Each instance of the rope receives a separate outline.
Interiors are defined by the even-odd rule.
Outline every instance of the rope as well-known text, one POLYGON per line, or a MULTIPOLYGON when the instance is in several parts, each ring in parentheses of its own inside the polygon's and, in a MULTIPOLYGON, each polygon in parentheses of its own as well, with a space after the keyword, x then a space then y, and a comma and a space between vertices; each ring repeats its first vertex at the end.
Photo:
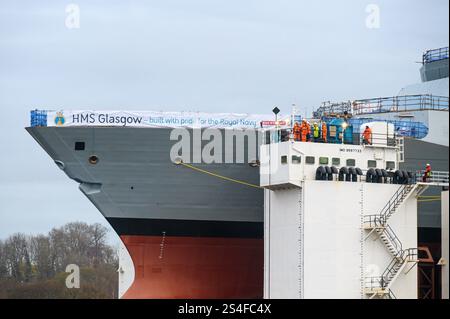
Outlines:
POLYGON ((236 183, 255 188, 261 189, 263 188, 258 185, 257 185, 231 178, 221 175, 202 169, 199 168, 192 165, 181 162, 179 164, 196 171, 225 180, 236 183))

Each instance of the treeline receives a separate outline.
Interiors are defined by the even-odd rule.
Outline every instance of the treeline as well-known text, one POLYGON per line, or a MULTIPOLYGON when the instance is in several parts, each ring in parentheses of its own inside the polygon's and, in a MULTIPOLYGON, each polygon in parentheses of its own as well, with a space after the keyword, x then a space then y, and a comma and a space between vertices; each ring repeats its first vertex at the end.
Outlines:
POLYGON ((110 246, 107 242, 108 229, 99 223, 90 225, 80 222, 73 222, 58 228, 54 228, 46 235, 29 236, 19 233, 15 234, 4 240, 0 240, 0 298, 117 298, 118 282, 118 277, 117 273, 118 263, 117 249, 110 246), (80 270, 80 287, 70 289, 66 287, 66 279, 69 274, 65 272, 68 264, 76 264, 80 270))

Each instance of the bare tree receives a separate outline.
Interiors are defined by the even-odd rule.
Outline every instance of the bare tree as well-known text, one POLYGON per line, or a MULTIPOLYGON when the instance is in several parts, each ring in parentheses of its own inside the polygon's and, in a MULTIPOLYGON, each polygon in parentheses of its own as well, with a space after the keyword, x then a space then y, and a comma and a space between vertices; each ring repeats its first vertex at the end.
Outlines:
POLYGON ((51 246, 49 237, 42 235, 38 235, 31 238, 31 258, 35 266, 36 270, 36 275, 38 279, 46 279, 51 277, 55 274, 54 255, 51 250, 51 246))
POLYGON ((26 258, 27 241, 25 235, 18 233, 9 237, 5 242, 6 247, 5 252, 8 267, 10 270, 12 278, 20 282, 25 281, 25 273, 28 266, 24 265, 30 260, 26 258))
POLYGON ((106 240, 107 232, 108 232, 107 228, 100 224, 97 223, 90 226, 90 230, 91 240, 90 247, 92 259, 93 266, 97 267, 99 263, 105 262, 105 256, 103 256, 107 253, 105 250, 107 247, 106 240))
POLYGON ((9 277, 8 267, 7 263, 6 252, 6 247, 4 243, 0 239, 0 279, 4 279, 8 277, 9 277))
POLYGON ((118 263, 117 250, 108 245, 107 240, 108 229, 100 224, 89 225, 81 222, 73 222, 58 228, 54 228, 46 235, 27 236, 19 233, 11 236, 5 240, 0 242, 0 299, 9 297, 18 298, 81 298, 92 297, 101 298, 117 296, 117 269, 118 263), (74 263, 81 267, 82 275, 86 279, 84 288, 76 291, 68 291, 65 287, 64 282, 66 265, 74 263))

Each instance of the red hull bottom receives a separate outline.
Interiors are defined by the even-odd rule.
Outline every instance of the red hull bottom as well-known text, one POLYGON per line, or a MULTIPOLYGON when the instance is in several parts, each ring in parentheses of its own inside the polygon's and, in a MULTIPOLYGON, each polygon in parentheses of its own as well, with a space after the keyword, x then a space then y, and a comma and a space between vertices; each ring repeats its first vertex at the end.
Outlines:
POLYGON ((135 269, 135 280, 122 298, 190 298, 194 299, 203 298, 263 298, 263 239, 229 238, 149 236, 129 236, 123 235, 121 238, 128 250, 133 261, 135 269))

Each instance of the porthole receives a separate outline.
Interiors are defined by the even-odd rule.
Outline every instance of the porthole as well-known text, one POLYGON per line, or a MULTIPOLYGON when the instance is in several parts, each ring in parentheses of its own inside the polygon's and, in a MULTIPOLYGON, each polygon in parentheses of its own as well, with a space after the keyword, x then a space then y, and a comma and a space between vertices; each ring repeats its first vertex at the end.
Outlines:
POLYGON ((95 155, 93 155, 89 157, 89 163, 94 165, 98 163, 99 160, 97 156, 95 155))

